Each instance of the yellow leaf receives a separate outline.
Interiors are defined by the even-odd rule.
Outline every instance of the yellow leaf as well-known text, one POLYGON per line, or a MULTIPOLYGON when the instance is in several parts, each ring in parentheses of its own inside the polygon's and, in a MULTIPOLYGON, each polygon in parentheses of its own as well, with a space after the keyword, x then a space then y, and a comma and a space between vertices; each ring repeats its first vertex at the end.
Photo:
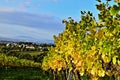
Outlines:
POLYGON ((62 70, 60 69, 62 68, 58 68, 58 71, 62 70))
POLYGON ((116 2, 120 3, 120 0, 113 0, 116 2))
POLYGON ((105 73, 109 76, 112 76, 113 75, 111 71, 109 70, 105 73))
POLYGON ((117 62, 120 67, 120 60, 117 61, 117 62))
POLYGON ((103 70, 99 70, 98 73, 99 77, 104 77, 105 75, 105 71, 103 70))
POLYGON ((94 50, 96 49, 96 46, 92 46, 91 49, 94 50))
POLYGON ((83 76, 84 74, 84 69, 83 67, 80 71, 80 75, 83 76))
POLYGON ((112 60, 113 64, 116 64, 116 60, 117 56, 114 56, 112 60))
POLYGON ((93 77, 92 80, 98 80, 98 78, 97 77, 93 77))
POLYGON ((95 67, 93 67, 91 71, 91 74, 94 76, 96 74, 97 68, 95 67))
POLYGON ((102 58, 104 62, 105 63, 109 63, 111 60, 111 58, 104 54, 102 54, 102 58))

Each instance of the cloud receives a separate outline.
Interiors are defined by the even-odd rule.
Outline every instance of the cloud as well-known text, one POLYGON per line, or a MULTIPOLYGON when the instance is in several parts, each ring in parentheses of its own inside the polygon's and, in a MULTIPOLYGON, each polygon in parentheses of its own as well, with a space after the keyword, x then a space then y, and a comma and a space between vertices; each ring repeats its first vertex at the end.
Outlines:
POLYGON ((32 3, 30 0, 26 0, 26 1, 19 3, 19 7, 25 9, 29 8, 30 5, 31 7, 32 3))
POLYGON ((0 12, 7 12, 5 13, 9 12, 7 13, 12 12, 26 12, 26 10, 22 8, 21 9, 17 9, 12 7, 0 7, 0 12))
POLYGON ((33 27, 28 28, 27 26, 16 25, 10 24, 0 23, 0 38, 3 37, 3 38, 16 39, 22 40, 33 41, 47 41, 45 40, 49 41, 47 40, 53 40, 53 33, 51 32, 47 32, 47 30, 32 28, 33 27))
POLYGON ((64 28, 62 24, 61 25, 61 20, 58 18, 57 17, 45 14, 37 14, 29 13, 21 11, 17 11, 13 9, 9 8, 0 8, 0 37, 8 37, 20 39, 27 39, 32 41, 34 40, 38 41, 43 40, 53 40, 53 35, 56 35, 62 31, 63 31, 64 28))
POLYGON ((10 8, 6 7, 8 8, 4 7, 0 7, 0 12, 11 12, 16 11, 14 8, 10 8))
POLYGON ((30 27, 39 28, 53 30, 59 30, 60 29, 61 31, 62 27, 61 20, 60 19, 53 16, 48 15, 44 14, 35 14, 23 12, 15 11, 11 9, 2 10, 1 8, 0 13, 0 22, 5 23, 14 24, 26 26, 30 27))
POLYGON ((10 1, 8 0, 3 0, 7 3, 10 1))
MULTIPOLYGON (((16 10, 24 11, 23 10, 25 11, 26 9, 27 11, 29 7, 33 5, 31 4, 33 4, 31 0, 23 0, 25 1, 17 0, 2 0, 5 2, 3 3, 5 7, 6 6, 11 5, 15 8, 14 9, 16 8, 16 10)), ((10 7, 11 6, 9 6, 9 7, 10 7)))

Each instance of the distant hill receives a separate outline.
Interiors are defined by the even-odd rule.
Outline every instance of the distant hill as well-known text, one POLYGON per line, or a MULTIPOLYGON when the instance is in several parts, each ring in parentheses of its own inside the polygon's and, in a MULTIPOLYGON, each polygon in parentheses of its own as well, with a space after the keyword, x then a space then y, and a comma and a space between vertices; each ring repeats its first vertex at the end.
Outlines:
POLYGON ((41 43, 54 43, 54 41, 52 40, 41 40, 43 39, 39 40, 31 40, 33 41, 22 39, 15 39, 3 37, 0 37, 0 42, 28 42, 41 43))
POLYGON ((3 37, 0 37, 0 41, 11 41, 18 42, 23 40, 21 40, 15 39, 3 37))

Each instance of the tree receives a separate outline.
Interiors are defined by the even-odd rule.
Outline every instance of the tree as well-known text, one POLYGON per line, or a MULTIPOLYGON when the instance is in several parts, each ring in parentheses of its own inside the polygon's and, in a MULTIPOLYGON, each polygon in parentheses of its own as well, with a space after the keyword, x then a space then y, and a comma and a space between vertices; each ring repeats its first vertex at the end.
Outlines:
POLYGON ((101 12, 98 15, 99 21, 96 21, 91 12, 90 11, 86 12, 85 11, 81 11, 81 19, 79 22, 75 22, 70 16, 68 22, 67 20, 63 20, 63 22, 65 25, 66 26, 64 31, 57 36, 54 36, 54 38, 56 46, 51 48, 49 51, 49 54, 44 58, 42 67, 44 70, 48 70, 51 69, 55 71, 67 70, 67 75, 71 72, 73 73, 76 79, 81 79, 82 74, 83 75, 87 75, 90 79, 95 80, 97 80, 106 76, 113 76, 119 80, 120 78, 120 13, 119 15, 120 7, 119 0, 114 0, 119 3, 111 6, 108 4, 110 0, 106 0, 108 1, 106 3, 102 3, 101 0, 98 0, 99 4, 96 5, 97 9, 101 12))

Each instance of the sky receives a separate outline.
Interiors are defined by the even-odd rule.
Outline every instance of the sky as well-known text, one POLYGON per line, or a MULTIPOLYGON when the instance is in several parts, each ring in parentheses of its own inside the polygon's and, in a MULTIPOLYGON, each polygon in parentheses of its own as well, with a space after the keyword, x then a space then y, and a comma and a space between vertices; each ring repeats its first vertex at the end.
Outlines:
POLYGON ((89 11, 93 12, 94 16, 97 16, 98 11, 97 11, 95 6, 97 2, 95 1, 97 0, 0 0, 0 38, 6 38, 22 40, 36 42, 45 42, 45 43, 49 42, 53 42, 53 35, 57 35, 60 33, 64 30, 64 24, 62 24, 62 20, 64 19, 68 19, 68 17, 71 17, 77 21, 81 20, 80 19, 80 11, 89 11))

